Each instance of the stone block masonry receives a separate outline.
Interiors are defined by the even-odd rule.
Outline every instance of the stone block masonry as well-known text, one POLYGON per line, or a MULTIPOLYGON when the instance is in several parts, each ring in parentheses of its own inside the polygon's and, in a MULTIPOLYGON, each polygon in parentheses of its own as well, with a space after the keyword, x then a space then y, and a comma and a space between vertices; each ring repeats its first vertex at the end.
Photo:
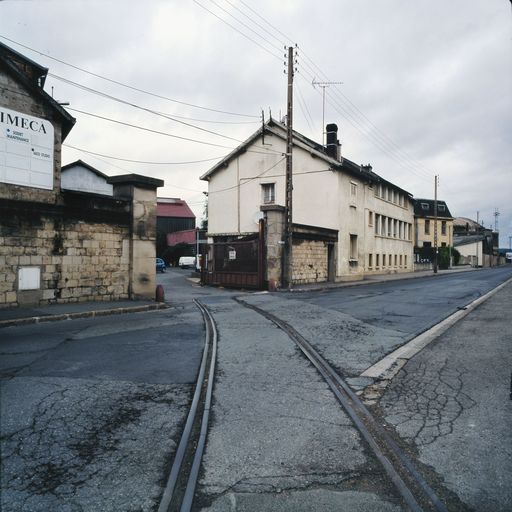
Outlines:
POLYGON ((294 240, 293 245, 293 281, 295 284, 316 283, 326 282, 328 279, 328 252, 327 243, 322 241, 308 240, 294 240))
POLYGON ((50 207, 35 203, 17 204, 13 201, 0 201, 0 308, 27 304, 41 304, 106 300, 119 300, 129 298, 130 241, 129 204, 109 198, 99 198, 78 194, 66 194, 64 199, 65 205, 50 207), (25 287, 20 284, 20 272, 27 269, 35 269, 36 281, 25 287))

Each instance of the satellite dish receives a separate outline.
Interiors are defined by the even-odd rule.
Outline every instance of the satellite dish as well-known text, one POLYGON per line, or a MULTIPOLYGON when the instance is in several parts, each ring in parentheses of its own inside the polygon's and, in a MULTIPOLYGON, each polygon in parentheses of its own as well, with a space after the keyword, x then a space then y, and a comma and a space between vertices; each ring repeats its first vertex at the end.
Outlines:
POLYGON ((253 215, 253 219, 254 223, 259 224, 259 221, 264 218, 264 216, 263 212, 259 211, 258 211, 253 215))

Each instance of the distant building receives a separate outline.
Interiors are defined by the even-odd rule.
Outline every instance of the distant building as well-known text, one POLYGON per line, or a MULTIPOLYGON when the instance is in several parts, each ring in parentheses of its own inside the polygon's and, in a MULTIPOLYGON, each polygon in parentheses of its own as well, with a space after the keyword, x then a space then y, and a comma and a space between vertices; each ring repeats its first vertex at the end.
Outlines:
MULTIPOLYGON (((412 271, 412 236, 413 212, 410 193, 376 174, 370 165, 359 165, 341 155, 341 145, 337 139, 337 126, 331 123, 327 128, 327 146, 317 143, 297 132, 293 131, 293 168, 292 283, 305 283, 361 279, 367 274, 412 271)), ((282 258, 284 238, 283 230, 286 200, 285 163, 287 127, 272 119, 200 178, 208 182, 208 237, 215 245, 209 257, 209 270, 215 282, 222 278, 238 280, 238 284, 245 286, 249 283, 242 279, 243 275, 260 273, 263 277, 255 287, 265 282, 283 284, 282 258), (264 247, 258 252, 256 240, 264 237, 264 247)))
POLYGON ((504 263, 504 257, 500 257, 498 246, 499 242, 499 234, 491 229, 488 229, 471 219, 463 217, 458 217, 454 219, 454 246, 461 255, 459 264, 468 264, 477 267, 486 267, 495 266, 504 263))
POLYGON ((113 196, 113 185, 107 181, 109 177, 85 162, 80 160, 62 166, 61 189, 71 190, 113 196))
MULTIPOLYGON (((414 208, 414 227, 415 237, 414 242, 415 248, 424 248, 434 247, 435 225, 436 213, 433 199, 425 199, 413 198, 414 208)), ((437 247, 453 246, 453 218, 445 201, 437 200, 437 247)))
MULTIPOLYGON (((167 262, 172 263, 172 251, 169 251, 168 240, 168 235, 177 232, 194 230, 196 225, 196 217, 186 202, 179 198, 157 198, 157 222, 156 226, 157 236, 157 255, 167 260, 167 262)), ((188 254, 179 254, 183 256, 188 254)))

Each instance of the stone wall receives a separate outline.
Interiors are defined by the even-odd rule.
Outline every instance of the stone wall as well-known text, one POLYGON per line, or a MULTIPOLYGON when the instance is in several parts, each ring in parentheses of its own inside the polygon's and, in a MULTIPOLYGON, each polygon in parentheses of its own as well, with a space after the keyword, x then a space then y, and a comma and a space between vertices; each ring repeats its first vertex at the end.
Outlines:
POLYGON ((72 193, 64 195, 64 205, 56 206, 0 200, 0 308, 20 305, 124 299, 129 299, 130 239, 130 203, 72 193), (30 271, 32 279, 27 289, 22 277, 30 271))
POLYGON ((318 283, 328 281, 328 245, 325 241, 309 240, 297 240, 293 239, 293 263, 292 267, 293 279, 293 284, 318 283))

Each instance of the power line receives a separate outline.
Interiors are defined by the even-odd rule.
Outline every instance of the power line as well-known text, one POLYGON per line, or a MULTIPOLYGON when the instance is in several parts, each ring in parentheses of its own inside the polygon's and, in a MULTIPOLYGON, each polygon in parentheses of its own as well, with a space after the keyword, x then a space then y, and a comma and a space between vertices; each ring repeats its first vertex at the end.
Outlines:
MULTIPOLYGON (((426 179, 426 176, 431 176, 431 171, 420 162, 417 161, 408 154, 374 124, 370 120, 349 98, 335 87, 334 94, 338 94, 338 101, 348 104, 343 107, 338 103, 345 112, 344 117, 349 116, 353 119, 352 125, 357 124, 364 127, 364 123, 368 123, 371 129, 367 135, 361 128, 356 128, 375 145, 390 156, 396 160, 396 156, 391 156, 394 152, 403 161, 407 161, 409 166, 415 168, 418 173, 423 173, 422 178, 426 179), (363 123, 357 119, 360 117, 363 119, 363 123), (382 149, 384 145, 386 150, 382 149), (375 142, 379 139, 379 143, 375 142)), ((293 39, 281 31, 248 5, 242 0, 239 1, 243 5, 274 30, 286 39, 291 41, 293 39)), ((324 78, 328 80, 327 76, 301 48, 300 51, 311 63, 324 78)), ((257 26, 264 29, 264 27, 242 11, 235 7, 240 12, 241 12, 257 26)), ((269 31, 264 30, 278 41, 280 40, 269 31)), ((313 70, 306 62, 303 66, 307 66, 311 70, 313 70)), ((229 0, 225 0, 231 5, 233 5, 229 0)), ((312 72, 314 77, 315 71, 312 72)))
MULTIPOLYGON (((227 10, 221 6, 214 0, 208 0, 221 10, 240 24, 248 29, 254 34, 259 37, 273 48, 280 52, 281 51, 281 47, 277 47, 267 39, 247 25, 247 24, 237 18, 227 10)), ((234 5, 229 2, 228 3, 233 6, 234 5)), ((240 13, 241 11, 237 9, 240 13)))
MULTIPOLYGON (((237 149, 227 146, 208 142, 190 138, 164 132, 121 121, 115 119, 81 110, 75 108, 67 107, 67 109, 76 112, 93 117, 133 128, 152 133, 191 142, 232 150, 237 149)), ((265 151, 246 150, 249 152, 258 153, 266 153, 271 152, 277 154, 283 154, 281 152, 267 148, 261 148, 267 150, 265 151)))
MULTIPOLYGON (((257 26, 265 32, 276 40, 279 44, 279 50, 281 50, 281 46, 282 47, 286 46, 286 42, 282 41, 278 38, 271 32, 248 15, 240 9, 234 4, 229 0, 225 0, 226 2, 257 26)), ((254 12, 250 7, 244 4, 244 2, 240 2, 244 5, 250 10, 254 12)), ((286 36, 285 39, 286 41, 286 36)))
POLYGON ((118 157, 116 157, 95 152, 81 148, 66 143, 62 145, 64 146, 85 153, 110 159, 132 163, 144 164, 155 165, 180 165, 200 163, 219 160, 223 158, 223 156, 218 157, 199 160, 188 161, 174 162, 162 162, 148 161, 136 160, 118 157))
POLYGON ((238 139, 221 134, 217 132, 200 127, 175 118, 169 114, 160 113, 156 111, 119 98, 86 86, 54 74, 48 74, 51 76, 68 84, 86 91, 116 102, 153 114, 192 128, 237 142, 243 142, 238 139))
POLYGON ((247 178, 243 183, 239 183, 236 185, 222 189, 210 192, 208 193, 209 197, 210 195, 235 189, 245 184, 253 181, 261 177, 269 171, 285 160, 285 157, 283 157, 270 167, 263 171, 263 172, 256 176, 251 178, 247 178))
POLYGON ((259 116, 232 112, 202 106, 174 99, 135 87, 107 77, 103 76, 67 62, 40 51, 18 42, 4 36, 0 35, 1 38, 38 54, 65 65, 90 75, 129 89, 168 101, 191 107, 213 112, 236 116, 254 118, 259 118, 259 116))
POLYGON ((221 17, 219 16, 196 0, 192 1, 208 12, 224 23, 237 32, 255 44, 268 53, 272 56, 278 59, 280 61, 283 59, 275 54, 258 42, 237 28, 221 17))
POLYGON ((69 110, 100 119, 126 126, 144 131, 178 139, 191 142, 229 149, 235 149, 228 146, 216 144, 176 135, 144 127, 121 121, 107 117, 77 109, 75 108, 67 107, 68 111, 69 110))

